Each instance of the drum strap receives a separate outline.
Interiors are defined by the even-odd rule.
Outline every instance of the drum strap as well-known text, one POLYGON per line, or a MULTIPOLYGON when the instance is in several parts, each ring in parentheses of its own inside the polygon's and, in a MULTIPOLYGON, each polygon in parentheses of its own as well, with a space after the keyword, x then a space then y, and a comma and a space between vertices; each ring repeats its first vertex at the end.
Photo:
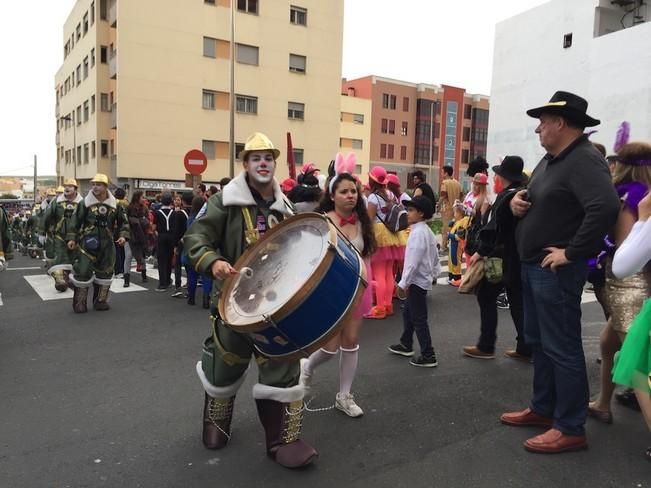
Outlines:
POLYGON ((247 245, 251 245, 259 240, 259 232, 256 227, 254 227, 252 218, 248 207, 242 207, 242 213, 244 220, 246 229, 245 230, 245 238, 247 245))

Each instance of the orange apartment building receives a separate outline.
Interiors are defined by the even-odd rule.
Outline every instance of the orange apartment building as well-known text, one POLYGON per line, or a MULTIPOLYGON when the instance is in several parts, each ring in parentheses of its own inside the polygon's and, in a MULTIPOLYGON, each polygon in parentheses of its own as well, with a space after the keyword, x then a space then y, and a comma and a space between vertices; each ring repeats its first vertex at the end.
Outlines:
POLYGON ((420 84, 374 76, 369 76, 353 80, 342 80, 342 93, 350 97, 371 99, 370 156, 369 167, 381 166, 399 176, 403 184, 411 185, 411 173, 422 169, 428 176, 428 180, 436 190, 439 186, 443 166, 453 166, 454 176, 460 181, 465 190, 469 190, 470 180, 465 174, 467 163, 477 156, 485 156, 489 113, 489 96, 466 93, 465 89, 446 85, 420 84))

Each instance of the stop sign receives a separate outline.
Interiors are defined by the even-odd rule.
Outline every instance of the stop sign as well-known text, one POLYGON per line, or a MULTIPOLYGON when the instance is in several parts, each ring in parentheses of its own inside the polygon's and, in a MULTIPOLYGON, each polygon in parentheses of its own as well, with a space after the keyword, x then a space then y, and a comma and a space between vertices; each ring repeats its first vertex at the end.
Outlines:
POLYGON ((203 152, 196 149, 191 149, 184 157, 184 166, 188 173, 195 175, 200 175, 206 170, 207 166, 207 158, 203 152))

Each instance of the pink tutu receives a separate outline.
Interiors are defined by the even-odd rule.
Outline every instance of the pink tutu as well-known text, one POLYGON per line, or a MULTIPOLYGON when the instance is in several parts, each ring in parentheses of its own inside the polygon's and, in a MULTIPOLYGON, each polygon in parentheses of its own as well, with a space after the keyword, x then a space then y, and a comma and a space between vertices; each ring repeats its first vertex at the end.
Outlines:
POLYGON ((372 262, 389 261, 403 261, 405 253, 405 246, 387 246, 378 248, 373 254, 371 260, 372 262))

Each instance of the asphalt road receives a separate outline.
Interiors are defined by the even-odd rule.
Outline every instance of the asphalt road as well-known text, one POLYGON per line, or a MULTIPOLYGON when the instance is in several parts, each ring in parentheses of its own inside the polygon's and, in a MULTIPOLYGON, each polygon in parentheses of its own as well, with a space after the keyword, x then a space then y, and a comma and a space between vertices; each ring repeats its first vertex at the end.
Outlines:
MULTIPOLYGON (((385 347, 397 341, 401 327, 400 315, 381 321, 365 321, 361 342, 359 373, 353 387, 357 402, 366 412, 361 419, 350 419, 336 409, 306 414, 303 437, 317 448, 321 455, 313 467, 296 472, 278 467, 264 455, 264 437, 250 393, 255 374, 250 374, 237 399, 231 444, 222 451, 205 451, 200 440, 203 393, 193 368, 210 325, 205 310, 153 290, 157 283, 152 280, 144 291, 111 295, 112 311, 73 315, 69 299, 43 301, 24 277, 43 274, 37 267, 39 262, 21 257, 11 262, 13 269, 0 274, 0 395, 0 488, 65 487, 321 487, 646 487, 651 486, 651 465, 641 456, 651 439, 640 414, 612 405, 616 423, 608 427, 588 420, 589 451, 550 456, 525 453, 521 443, 540 430, 501 426, 498 416, 504 411, 527 407, 531 386, 531 366, 500 357, 492 361, 463 358, 460 348, 474 343, 478 333, 478 308, 473 296, 459 296, 453 288, 439 284, 428 298, 433 339, 440 365, 435 369, 413 368, 406 359, 389 354, 385 347)), ((597 303, 584 304, 584 340, 592 387, 597 385, 598 334, 604 322, 597 303)), ((318 370, 311 408, 332 406, 338 383, 337 362, 332 361, 318 370)), ((514 330, 507 312, 501 311, 499 353, 513 345, 514 330)))

